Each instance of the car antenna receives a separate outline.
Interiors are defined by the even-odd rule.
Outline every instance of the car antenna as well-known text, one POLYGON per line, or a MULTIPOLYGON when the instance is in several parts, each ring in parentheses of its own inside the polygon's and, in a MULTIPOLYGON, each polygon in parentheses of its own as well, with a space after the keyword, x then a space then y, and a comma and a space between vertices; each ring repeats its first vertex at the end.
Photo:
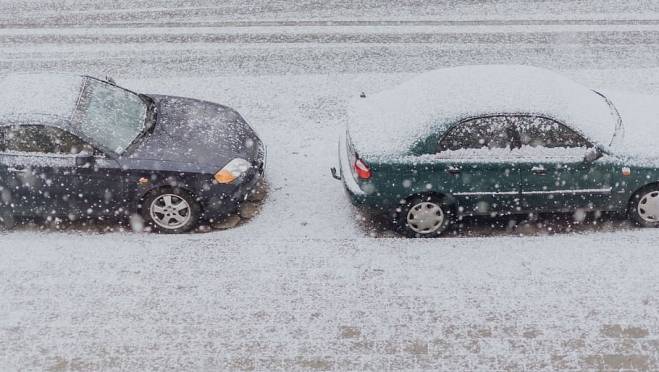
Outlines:
POLYGON ((360 98, 366 98, 366 94, 367 93, 363 92, 360 94, 360 98))
POLYGON ((111 84, 113 85, 117 85, 116 84, 115 80, 111 77, 106 75, 106 81, 111 84))

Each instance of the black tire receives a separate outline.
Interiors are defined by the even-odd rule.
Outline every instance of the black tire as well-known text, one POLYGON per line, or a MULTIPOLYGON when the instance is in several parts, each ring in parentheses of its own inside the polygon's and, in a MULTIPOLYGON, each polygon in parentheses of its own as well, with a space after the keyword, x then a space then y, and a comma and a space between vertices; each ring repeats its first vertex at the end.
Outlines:
POLYGON ((659 227, 659 213, 650 213, 649 209, 642 207, 648 204, 649 200, 659 201, 659 184, 652 184, 654 185, 649 185, 642 188, 635 193, 630 200, 629 204, 628 213, 629 218, 637 225, 643 227, 659 227))
POLYGON ((395 222, 398 233, 411 238, 432 238, 440 236, 447 228, 450 224, 454 215, 453 211, 449 203, 443 197, 434 195, 426 195, 409 198, 396 212, 395 222), (415 214, 415 210, 420 212, 429 214, 433 219, 425 219, 415 214), (422 224, 414 224, 415 219, 422 224), (436 215, 439 220, 434 220, 436 215))
POLYGON ((193 229, 198 225, 201 213, 201 209, 199 204, 190 193, 180 189, 167 187, 158 189, 151 192, 144 198, 141 210, 141 214, 145 222, 145 225, 151 227, 152 231, 159 233, 178 234, 188 232, 193 229), (187 205, 182 204, 184 201, 187 205))
POLYGON ((11 230, 17 225, 16 220, 9 206, 0 206, 0 229, 7 230, 11 230))

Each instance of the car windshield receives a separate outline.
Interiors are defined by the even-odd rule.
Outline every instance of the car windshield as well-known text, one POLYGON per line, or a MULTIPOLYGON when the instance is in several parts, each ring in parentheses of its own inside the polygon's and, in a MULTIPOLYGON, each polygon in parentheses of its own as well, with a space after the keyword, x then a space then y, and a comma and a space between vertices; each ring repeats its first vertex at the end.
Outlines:
POLYGON ((119 154, 123 153, 138 136, 145 130, 148 113, 148 105, 136 94, 116 86, 103 82, 88 78, 85 83, 74 120, 74 124, 81 134, 107 149, 119 154))

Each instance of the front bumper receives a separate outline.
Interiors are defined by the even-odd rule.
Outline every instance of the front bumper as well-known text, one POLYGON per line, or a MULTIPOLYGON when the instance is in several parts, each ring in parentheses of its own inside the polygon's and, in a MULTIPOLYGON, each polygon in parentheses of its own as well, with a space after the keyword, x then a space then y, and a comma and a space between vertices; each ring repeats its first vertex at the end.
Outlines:
POLYGON ((265 146, 261 146, 258 152, 256 159, 252 161, 253 167, 248 170, 246 174, 239 179, 234 183, 226 185, 214 184, 212 185, 200 195, 199 199, 202 209, 202 218, 212 221, 221 219, 236 212, 240 206, 248 197, 262 186, 265 178, 265 169, 267 152, 265 146))

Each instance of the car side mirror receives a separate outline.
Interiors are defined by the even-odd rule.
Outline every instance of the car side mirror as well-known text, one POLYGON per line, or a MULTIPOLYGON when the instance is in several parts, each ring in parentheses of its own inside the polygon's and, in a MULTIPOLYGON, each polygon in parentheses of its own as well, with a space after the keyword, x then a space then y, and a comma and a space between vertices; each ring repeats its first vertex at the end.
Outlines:
POLYGON ((86 152, 82 152, 76 156, 75 159, 76 166, 82 168, 89 168, 93 166, 95 162, 95 157, 90 153, 86 152))
POLYGON ((584 157, 584 161, 589 163, 593 162, 600 158, 602 155, 601 151, 596 147, 591 147, 586 150, 586 153, 584 157))

